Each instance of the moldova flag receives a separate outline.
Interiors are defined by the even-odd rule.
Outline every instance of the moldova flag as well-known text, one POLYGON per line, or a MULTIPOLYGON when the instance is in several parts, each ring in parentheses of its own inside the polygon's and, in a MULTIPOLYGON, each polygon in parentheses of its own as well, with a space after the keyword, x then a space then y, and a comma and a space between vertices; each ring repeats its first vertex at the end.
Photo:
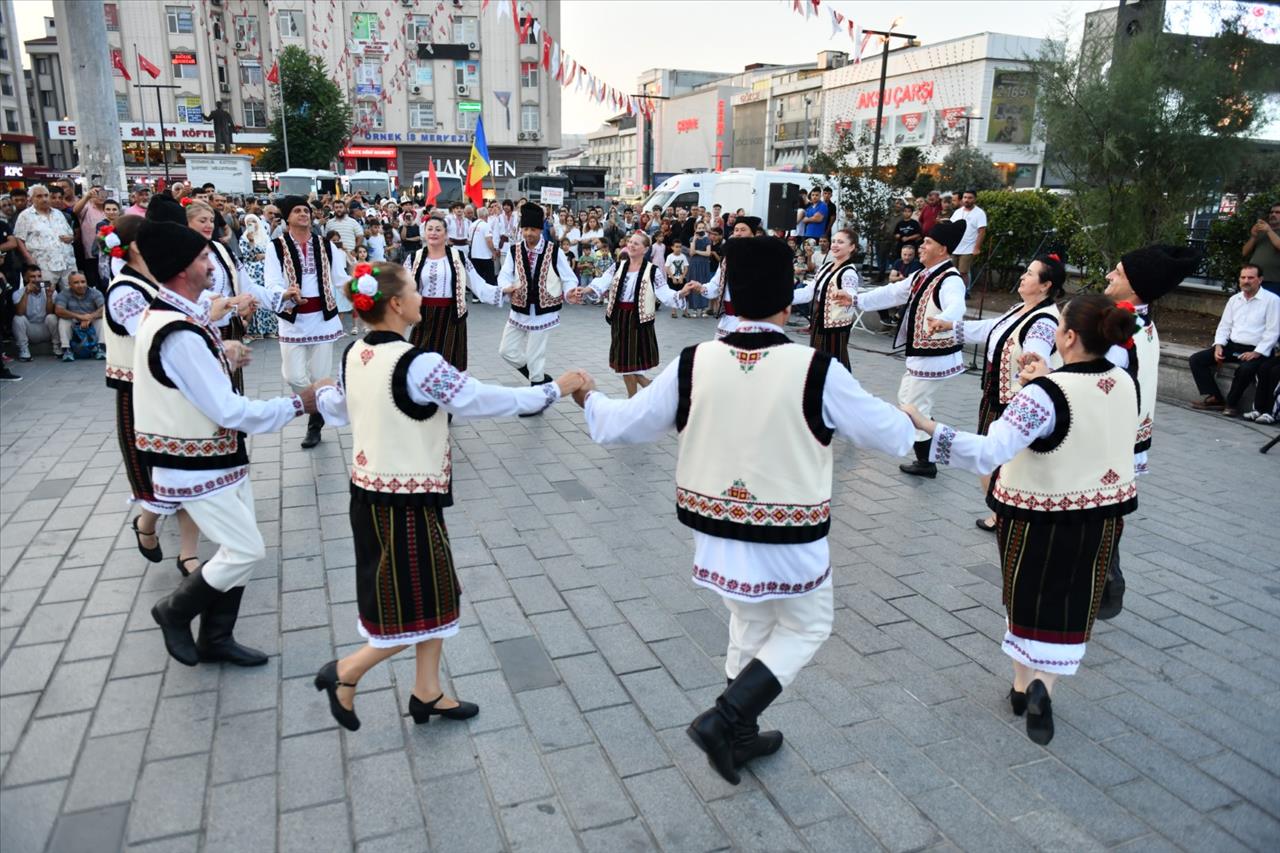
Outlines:
POLYGON ((475 206, 479 207, 483 205, 482 181, 491 172, 489 154, 483 128, 482 120, 478 118, 465 180, 465 193, 475 206))

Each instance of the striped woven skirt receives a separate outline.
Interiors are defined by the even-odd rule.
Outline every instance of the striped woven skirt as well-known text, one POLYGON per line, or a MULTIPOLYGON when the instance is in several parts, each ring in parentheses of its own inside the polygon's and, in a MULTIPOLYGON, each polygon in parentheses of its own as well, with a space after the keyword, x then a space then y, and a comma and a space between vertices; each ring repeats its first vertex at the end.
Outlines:
MULTIPOLYGON (((222 340, 227 341, 242 341, 246 334, 246 325, 238 314, 233 314, 229 323, 219 329, 222 340)), ((244 377, 243 368, 238 368, 232 372, 231 377, 233 388, 242 395, 244 394, 244 377)))
POLYGON ((990 425, 1000 418, 1006 407, 999 404, 995 398, 994 377, 989 367, 985 374, 979 404, 977 433, 983 435, 988 434, 990 425))
POLYGON ((117 434, 133 501, 153 503, 156 501, 153 490, 151 466, 140 459, 137 451, 132 404, 133 393, 131 384, 123 383, 116 387, 116 412, 117 434))
POLYGON ((430 506, 395 506, 371 505, 353 494, 349 507, 356 561, 358 631, 375 647, 395 647, 451 636, 458 632, 461 589, 455 569, 442 508, 430 506))
POLYGON ((467 328, 466 317, 458 317, 456 301, 452 297, 424 299, 420 311, 420 321, 411 332, 410 342, 419 348, 438 353, 451 365, 461 372, 467 370, 467 328))
POLYGON ((1017 520, 998 515, 996 529, 1002 568, 1002 598, 1009 622, 1003 648, 1006 653, 1018 661, 1041 671, 1069 674, 1078 666, 1097 616, 1107 571, 1122 528, 1122 518, 1069 519, 1055 522, 1017 520))
POLYGON ((849 326, 831 329, 818 329, 816 324, 811 324, 812 328, 810 342, 810 346, 817 350, 831 355, 837 359, 845 368, 851 372, 851 366, 848 349, 851 330, 849 326))
POLYGON ((657 366, 660 359, 655 323, 641 323, 634 303, 619 302, 615 305, 611 321, 611 341, 609 353, 609 366, 617 373, 624 374, 644 372, 657 366))

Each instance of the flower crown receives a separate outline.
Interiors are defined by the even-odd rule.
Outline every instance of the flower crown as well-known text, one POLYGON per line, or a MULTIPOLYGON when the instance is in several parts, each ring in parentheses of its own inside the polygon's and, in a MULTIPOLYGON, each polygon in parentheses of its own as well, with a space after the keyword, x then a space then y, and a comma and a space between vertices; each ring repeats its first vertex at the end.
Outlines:
POLYGON ((353 296, 353 304, 356 309, 362 312, 369 312, 374 306, 375 302, 383 297, 375 277, 382 271, 366 261, 356 265, 354 269, 354 275, 349 285, 350 292, 353 296))
POLYGON ((122 242, 113 225, 108 224, 103 226, 98 230, 97 237, 99 248, 113 258, 124 258, 130 244, 122 242))
MULTIPOLYGON (((1136 305, 1126 300, 1116 302, 1116 307, 1120 308, 1128 313, 1133 317, 1137 329, 1141 329, 1145 327, 1145 322, 1142 316, 1137 313, 1136 305)), ((1124 344, 1125 349, 1132 349, 1134 346, 1134 340, 1132 335, 1124 344)))

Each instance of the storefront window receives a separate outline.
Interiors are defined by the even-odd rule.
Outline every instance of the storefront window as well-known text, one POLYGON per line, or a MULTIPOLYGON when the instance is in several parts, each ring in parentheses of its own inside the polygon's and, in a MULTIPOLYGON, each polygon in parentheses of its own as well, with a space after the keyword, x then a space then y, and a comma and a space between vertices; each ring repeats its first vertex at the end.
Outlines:
POLYGON ((13 109, 4 109, 5 123, 5 127, 8 132, 18 132, 19 128, 17 115, 17 111, 13 109))
POLYGON ((193 19, 192 8, 185 6, 167 6, 166 11, 168 34, 193 34, 193 19))
POLYGON ((420 130, 433 130, 435 126, 434 103, 427 101, 414 101, 409 103, 409 121, 411 129, 420 130))
MULTIPOLYGON (((0 158, 3 162, 14 163, 21 162, 21 153, 19 144, 8 142, 0 143, 0 158)), ((8 123, 10 114, 13 114, 16 118, 16 112, 12 110, 6 110, 6 120, 8 123)), ((17 130, 16 126, 10 123, 10 130, 17 130)))
POLYGON ((521 62, 520 80, 522 88, 536 88, 538 85, 538 69, 539 67, 537 62, 521 62))

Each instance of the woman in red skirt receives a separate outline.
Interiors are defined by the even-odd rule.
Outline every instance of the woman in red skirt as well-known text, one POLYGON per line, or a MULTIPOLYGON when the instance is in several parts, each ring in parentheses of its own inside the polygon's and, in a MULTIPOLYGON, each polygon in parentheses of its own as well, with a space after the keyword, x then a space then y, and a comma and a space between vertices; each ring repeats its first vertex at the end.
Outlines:
POLYGON ((499 289, 482 278, 465 255, 455 248, 448 245, 446 223, 439 216, 432 216, 423 225, 424 247, 407 258, 404 265, 410 272, 422 299, 421 313, 411 334, 411 343, 419 348, 441 354, 449 364, 461 371, 467 370, 467 326, 468 302, 466 291, 469 286, 481 301, 495 305, 500 304, 501 296, 499 289))

